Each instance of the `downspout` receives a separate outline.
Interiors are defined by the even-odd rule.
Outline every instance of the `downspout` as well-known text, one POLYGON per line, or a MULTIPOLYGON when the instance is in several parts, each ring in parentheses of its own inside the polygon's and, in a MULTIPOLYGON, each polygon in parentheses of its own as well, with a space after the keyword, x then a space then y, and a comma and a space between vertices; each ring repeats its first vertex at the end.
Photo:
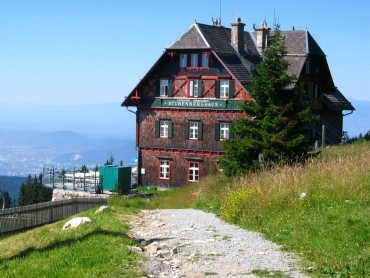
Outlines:
POLYGON ((136 112, 131 110, 126 106, 127 111, 128 111, 136 115, 136 143, 138 160, 137 169, 137 185, 141 185, 141 179, 142 181, 141 172, 142 160, 141 155, 141 151, 139 147, 139 119, 137 111, 136 112))

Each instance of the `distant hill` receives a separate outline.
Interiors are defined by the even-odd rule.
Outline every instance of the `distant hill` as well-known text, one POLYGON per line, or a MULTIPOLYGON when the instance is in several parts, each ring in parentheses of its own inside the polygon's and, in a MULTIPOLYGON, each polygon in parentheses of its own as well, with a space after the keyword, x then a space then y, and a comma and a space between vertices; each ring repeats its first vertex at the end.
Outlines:
POLYGON ((116 164, 122 160, 125 165, 132 164, 136 157, 135 142, 135 115, 121 107, 119 103, 110 103, 91 105, 65 105, 61 106, 29 104, 14 104, 0 103, 0 175, 7 175, 11 176, 18 175, 38 174, 47 165, 62 167, 79 167, 83 164, 89 166, 102 165, 110 156, 114 156, 116 164))
POLYGON ((135 115, 124 108, 118 103, 111 103, 80 105, 55 105, 21 104, 12 104, 0 102, 0 129, 9 130, 22 130, 53 131, 68 130, 76 132, 80 134, 102 138, 134 138, 135 134, 135 115))

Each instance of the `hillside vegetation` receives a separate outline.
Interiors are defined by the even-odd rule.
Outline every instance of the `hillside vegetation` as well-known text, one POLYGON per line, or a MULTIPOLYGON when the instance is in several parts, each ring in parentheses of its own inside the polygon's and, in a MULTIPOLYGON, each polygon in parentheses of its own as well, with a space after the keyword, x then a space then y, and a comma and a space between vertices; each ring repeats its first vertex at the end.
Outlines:
POLYGON ((90 211, 80 214, 90 217, 93 222, 74 231, 61 232, 61 228, 66 220, 2 238, 0 242, 0 277, 74 276, 89 277, 141 277, 140 264, 143 258, 135 253, 128 250, 126 246, 134 244, 126 235, 128 230, 127 221, 131 214, 141 209, 170 208, 198 208, 216 213, 222 218, 245 228, 261 232, 269 239, 282 245, 285 250, 296 253, 302 260, 302 266, 312 277, 365 277, 370 275, 370 143, 357 143, 349 145, 325 149, 320 155, 305 164, 291 167, 281 167, 236 178, 228 178, 221 174, 210 175, 197 184, 166 191, 142 188, 141 190, 153 193, 153 197, 148 199, 143 198, 131 199, 116 197, 109 199, 109 204, 115 209, 105 213, 97 215, 90 211))

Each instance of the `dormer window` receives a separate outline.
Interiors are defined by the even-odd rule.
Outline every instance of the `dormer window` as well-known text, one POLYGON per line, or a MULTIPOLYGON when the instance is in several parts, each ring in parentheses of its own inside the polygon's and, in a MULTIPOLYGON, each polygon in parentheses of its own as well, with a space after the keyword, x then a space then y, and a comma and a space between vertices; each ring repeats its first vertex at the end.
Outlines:
POLYGON ((198 54, 191 54, 191 67, 198 67, 198 54))
POLYGON ((186 68, 187 66, 187 54, 180 54, 180 67, 182 68, 186 68))

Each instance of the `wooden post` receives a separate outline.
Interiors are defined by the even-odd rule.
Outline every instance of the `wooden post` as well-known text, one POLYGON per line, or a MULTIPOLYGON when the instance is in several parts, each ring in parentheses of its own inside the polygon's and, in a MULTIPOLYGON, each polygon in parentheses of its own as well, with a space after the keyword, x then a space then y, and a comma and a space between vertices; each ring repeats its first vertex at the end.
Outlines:
POLYGON ((325 125, 322 125, 322 148, 325 148, 325 137, 326 139, 325 130, 325 125))

